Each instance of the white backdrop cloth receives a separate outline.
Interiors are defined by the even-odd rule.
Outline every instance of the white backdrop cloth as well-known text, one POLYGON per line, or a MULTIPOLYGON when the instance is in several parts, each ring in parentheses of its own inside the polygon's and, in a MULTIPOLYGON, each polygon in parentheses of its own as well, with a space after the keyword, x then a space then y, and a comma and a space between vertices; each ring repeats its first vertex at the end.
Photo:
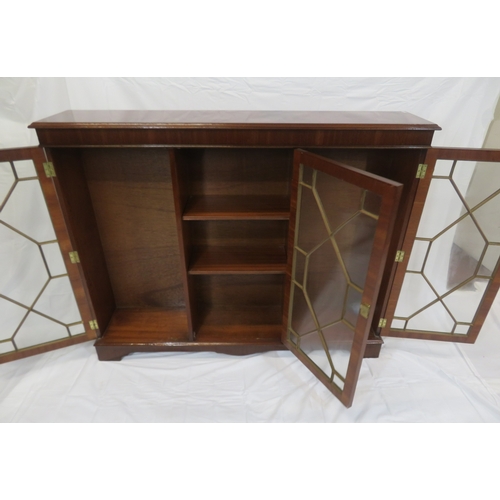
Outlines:
MULTIPOLYGON (((346 410, 290 352, 277 352, 241 357, 207 353, 134 354, 119 362, 98 362, 91 342, 0 365, 0 422, 500 422, 500 302, 497 298, 476 344, 468 345, 388 338, 378 359, 364 360, 353 407, 346 410)), ((410 112, 439 124, 444 130, 435 134, 434 145, 457 147, 481 147, 500 93, 500 79, 356 78, 252 78, 248 79, 216 78, 70 79, 0 78, 0 147, 19 147, 37 144, 35 133, 25 128, 33 121, 67 109, 215 109, 270 110, 393 110, 410 112)))

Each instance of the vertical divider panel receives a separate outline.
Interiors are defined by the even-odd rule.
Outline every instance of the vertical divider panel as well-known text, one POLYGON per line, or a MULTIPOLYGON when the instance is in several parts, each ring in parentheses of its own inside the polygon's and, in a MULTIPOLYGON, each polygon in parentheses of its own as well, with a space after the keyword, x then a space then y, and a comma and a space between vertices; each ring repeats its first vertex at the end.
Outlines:
POLYGON ((190 257, 190 245, 189 222, 183 220, 183 213, 188 201, 190 195, 189 186, 189 165, 185 156, 185 152, 177 149, 170 149, 170 158, 172 182, 176 221, 181 260, 180 265, 184 291, 188 326, 189 340, 194 340, 198 326, 196 318, 195 300, 194 293, 194 278, 188 274, 188 269, 190 257))
POLYGON ((99 338, 104 333, 116 308, 114 297, 102 246, 99 232, 81 156, 81 151, 73 149, 54 148, 47 150, 49 159, 53 162, 56 173, 53 182, 62 212, 66 221, 66 225, 73 250, 78 251, 80 262, 79 266, 82 274, 84 288, 93 312, 94 320, 97 320, 99 338))

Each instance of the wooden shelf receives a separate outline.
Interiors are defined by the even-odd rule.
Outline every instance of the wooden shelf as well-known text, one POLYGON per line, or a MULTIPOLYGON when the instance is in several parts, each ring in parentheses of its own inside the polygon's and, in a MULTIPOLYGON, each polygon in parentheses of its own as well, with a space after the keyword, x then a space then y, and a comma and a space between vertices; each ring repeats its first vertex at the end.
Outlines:
POLYGON ((260 343, 280 343, 282 328, 282 306, 231 306, 227 307, 213 306, 205 306, 200 312, 200 324, 196 337, 196 342, 226 342, 249 343, 255 342, 260 343))
POLYGON ((286 255, 284 247, 262 247, 194 247, 189 268, 189 274, 284 274, 286 271, 286 255))
POLYGON ((140 309, 132 308, 130 309, 116 309, 106 330, 104 336, 97 340, 96 345, 135 344, 173 343, 186 342, 189 340, 187 320, 187 315, 185 309, 174 309, 170 310, 154 309, 140 309))
POLYGON ((288 196, 193 196, 188 201, 183 216, 183 220, 234 220, 238 219, 249 220, 288 220, 290 217, 290 200, 288 196))
POLYGON ((281 341, 281 307, 265 307, 233 308, 228 309, 214 308, 205 308, 202 313, 202 322, 195 340, 190 341, 187 329, 187 316, 185 310, 129 309, 116 309, 104 336, 97 340, 95 344, 100 360, 119 360, 124 356, 133 352, 184 351, 204 351, 209 350, 228 354, 241 355, 285 349, 281 341), (247 324, 239 324, 247 320, 247 324))

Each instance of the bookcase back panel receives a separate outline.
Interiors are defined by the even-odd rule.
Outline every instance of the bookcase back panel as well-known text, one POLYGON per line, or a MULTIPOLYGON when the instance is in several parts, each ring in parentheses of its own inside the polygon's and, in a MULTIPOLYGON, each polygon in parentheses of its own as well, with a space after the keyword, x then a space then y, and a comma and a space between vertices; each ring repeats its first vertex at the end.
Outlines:
POLYGON ((196 276, 195 282, 197 303, 203 306, 207 306, 226 307, 230 305, 240 307, 254 307, 281 306, 283 297, 284 276, 277 274, 269 275, 205 275, 196 276))
POLYGON ((174 211, 169 156, 167 148, 135 149, 106 149, 96 148, 83 151, 84 167, 117 308, 143 307, 174 308, 185 306, 179 266, 180 257, 174 211))
POLYGON ((289 149, 238 149, 203 148, 190 151, 191 159, 190 164, 191 194, 196 196, 203 195, 264 195, 287 196, 289 192, 293 151, 289 149))
POLYGON ((288 220, 263 220, 247 220, 239 221, 225 220, 217 221, 195 221, 191 222, 190 227, 191 240, 192 244, 198 246, 209 245, 214 246, 255 248, 255 251, 262 247, 280 247, 284 249, 287 235, 288 225, 288 220))

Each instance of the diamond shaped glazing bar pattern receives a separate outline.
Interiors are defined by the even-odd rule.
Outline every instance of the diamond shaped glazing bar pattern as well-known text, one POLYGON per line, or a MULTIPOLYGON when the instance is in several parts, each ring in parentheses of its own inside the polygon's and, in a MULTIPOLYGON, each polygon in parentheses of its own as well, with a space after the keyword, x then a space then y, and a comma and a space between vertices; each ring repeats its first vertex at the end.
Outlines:
POLYGON ((500 234, 494 221, 500 220, 500 188, 487 181, 492 168, 499 169, 500 165, 493 162, 449 161, 446 169, 441 168, 438 160, 434 171, 422 217, 403 282, 402 290, 391 325, 392 330, 467 336, 488 285, 498 268, 500 256, 500 234), (416 276, 420 276, 421 283, 414 282, 416 276))
POLYGON ((297 210, 292 275, 288 339, 299 349, 341 390, 343 389, 366 277, 380 208, 380 196, 318 171, 302 165, 300 169, 297 202, 297 210))
POLYGON ((7 327, 0 337, 0 354, 5 354, 83 334, 85 330, 67 274, 32 159, 0 163, 0 253, 1 257, 0 302, 3 323, 7 327))

